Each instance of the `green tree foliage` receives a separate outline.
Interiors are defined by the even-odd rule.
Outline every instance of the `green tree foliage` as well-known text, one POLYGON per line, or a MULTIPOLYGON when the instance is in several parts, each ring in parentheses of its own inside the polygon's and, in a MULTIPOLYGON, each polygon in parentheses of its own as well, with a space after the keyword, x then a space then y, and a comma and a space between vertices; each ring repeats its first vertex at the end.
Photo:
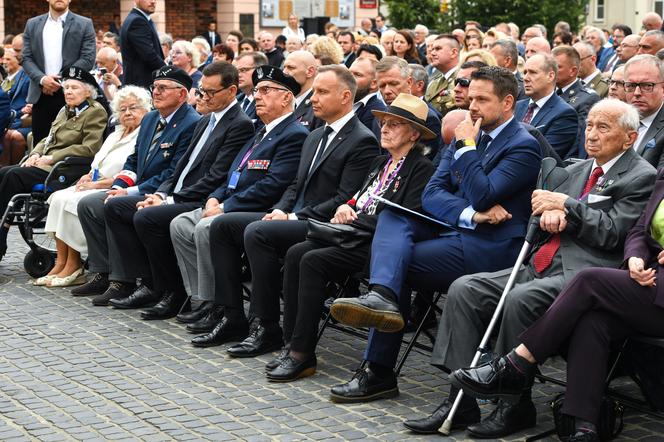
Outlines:
POLYGON ((411 29, 417 24, 423 24, 432 29, 440 29, 444 24, 445 16, 440 14, 440 0, 383 0, 388 7, 389 13, 389 19, 391 26, 400 29, 404 28, 411 29))

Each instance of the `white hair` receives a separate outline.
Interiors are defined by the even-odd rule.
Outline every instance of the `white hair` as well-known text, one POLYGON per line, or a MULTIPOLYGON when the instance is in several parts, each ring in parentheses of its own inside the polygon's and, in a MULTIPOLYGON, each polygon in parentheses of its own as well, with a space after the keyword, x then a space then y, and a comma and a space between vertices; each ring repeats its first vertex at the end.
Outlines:
POLYGON ((150 93, 145 89, 137 86, 127 85, 118 90, 115 94, 110 104, 112 110, 115 118, 119 121, 119 110, 122 103, 127 99, 131 97, 135 98, 140 106, 144 108, 148 112, 152 110, 152 102, 150 93))
POLYGON ((637 109, 633 106, 617 99, 611 98, 607 98, 598 102, 591 108, 590 112, 597 110, 608 109, 619 114, 616 122, 626 131, 638 131, 640 123, 640 118, 637 109))

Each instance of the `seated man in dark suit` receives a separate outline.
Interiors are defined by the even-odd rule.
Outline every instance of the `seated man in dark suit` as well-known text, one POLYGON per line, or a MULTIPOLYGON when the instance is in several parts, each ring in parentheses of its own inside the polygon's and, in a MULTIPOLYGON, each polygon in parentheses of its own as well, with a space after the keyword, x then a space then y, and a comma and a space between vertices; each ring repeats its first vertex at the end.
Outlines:
POLYGON ((537 54, 527 59, 524 74, 524 86, 529 99, 518 101, 515 110, 515 117, 520 121, 530 124, 536 128, 544 135, 561 158, 566 158, 570 155, 576 140, 578 129, 578 117, 574 109, 562 100, 555 92, 555 84, 557 72, 557 65, 555 59, 550 54, 537 54))
POLYGON ((92 302, 96 305, 107 305, 109 299, 129 295, 135 290, 135 278, 125 278, 118 272, 118 262, 122 260, 125 250, 118 250, 107 239, 107 223, 104 215, 105 201, 109 198, 126 195, 142 195, 154 193, 162 183, 172 176, 177 163, 189 146, 194 126, 199 121, 199 116, 193 108, 186 103, 187 93, 193 84, 190 76, 180 68, 165 66, 156 72, 152 88, 153 104, 156 110, 145 115, 140 128, 134 153, 128 157, 122 170, 116 177, 111 190, 106 193, 97 193, 84 198, 78 203, 77 210, 88 245, 88 262, 90 272, 94 274, 89 282, 71 291, 76 296, 99 295, 99 299, 95 298, 92 302), (115 282, 109 285, 109 278, 115 282))
POLYGON ((515 99, 518 93, 516 80, 510 71, 497 67, 483 67, 472 74, 470 86, 470 112, 455 132, 457 143, 446 150, 440 163, 423 194, 423 207, 432 217, 454 226, 454 230, 404 215, 394 210, 385 210, 380 214, 371 250, 369 293, 358 298, 337 299, 332 306, 332 315, 343 323, 355 326, 380 326, 371 332, 365 358, 369 363, 365 370, 358 371, 350 382, 332 388, 331 399, 336 402, 358 402, 398 395, 397 381, 393 369, 400 348, 404 318, 409 318, 410 292, 405 286, 428 291, 444 290, 459 276, 475 271, 498 270, 504 260, 515 259, 525 233, 530 210, 530 194, 534 188, 541 160, 539 144, 525 130, 513 115, 515 99), (369 320, 374 317, 388 317, 384 327, 369 320), (389 312, 385 316, 376 311, 389 312))
MULTIPOLYGON (((515 285, 506 297, 494 352, 503 355, 518 343, 518 335, 539 318, 556 298, 567 282, 582 269, 593 266, 616 267, 621 263, 621 249, 627 234, 645 205, 653 186, 656 171, 632 149, 636 134, 638 116, 631 106, 616 100, 602 100, 590 110, 586 132, 586 149, 590 159, 568 166, 569 178, 552 190, 536 190, 532 197, 532 215, 540 217, 540 233, 534 241, 533 252, 516 277, 515 285)), ((491 273, 481 273, 460 277, 450 286, 431 362, 446 372, 468 365, 475 353, 511 272, 511 268, 491 273)), ((471 436, 481 438, 501 438, 536 424, 536 412, 529 391, 524 391, 514 404, 500 400, 495 410, 480 423, 480 410, 474 399, 465 396, 453 420, 453 426, 467 427, 471 436)), ((404 422, 407 428, 420 433, 435 432, 447 417, 458 390, 453 387, 449 396, 430 417, 404 422)))
POLYGON ((208 113, 196 126, 188 149, 178 162, 172 175, 163 182, 155 192, 143 195, 117 197, 108 201, 104 209, 108 239, 116 250, 133 250, 117 263, 118 271, 126 279, 141 279, 143 286, 129 296, 125 293, 119 293, 117 297, 107 300, 114 308, 138 308, 159 300, 167 295, 171 295, 170 309, 180 308, 179 300, 174 294, 183 293, 179 272, 169 233, 169 222, 178 215, 201 207, 208 195, 226 180, 229 167, 241 147, 254 135, 253 124, 241 110, 235 98, 238 78, 237 69, 229 63, 217 62, 205 66, 198 91, 208 113))
MULTIPOLYGON (((281 286, 280 262, 289 247, 306 239, 307 219, 330 221, 337 204, 347 201, 359 188, 370 164, 379 151, 377 142, 371 133, 352 113, 355 79, 344 66, 326 66, 320 68, 315 80, 312 101, 317 117, 326 122, 325 127, 318 128, 308 136, 302 149, 302 158, 296 178, 269 213, 257 210, 250 213, 229 214, 214 220, 209 228, 209 248, 214 251, 211 258, 214 269, 213 281, 203 281, 199 265, 198 296, 214 302, 215 306, 205 318, 187 328, 192 331, 212 331, 206 335, 197 337, 191 342, 197 346, 209 346, 247 337, 249 325, 244 312, 241 285, 241 255, 246 250, 252 274, 252 300, 265 307, 256 311, 257 321, 252 322, 252 330, 259 332, 260 339, 252 339, 252 335, 243 343, 229 349, 231 356, 252 356, 282 348, 281 331, 278 324, 279 307, 275 289, 281 286)), ((188 274, 196 272, 183 269, 188 274)))
POLYGON ((358 119, 368 128, 373 131, 378 140, 380 136, 379 126, 374 124, 375 117, 372 111, 374 110, 383 111, 387 108, 378 93, 378 87, 376 79, 376 71, 375 67, 378 61, 368 58, 358 58, 350 67, 350 71, 353 75, 357 84, 357 88, 353 109, 358 119), (374 131, 378 128, 378 132, 374 131))
POLYGON ((255 130, 258 131, 262 126, 262 122, 256 114, 256 105, 253 92, 254 84, 252 80, 252 75, 257 67, 268 64, 267 56, 260 52, 245 52, 237 56, 233 63, 238 70, 239 78, 238 94, 237 99, 242 109, 254 123, 255 130))
MULTIPOLYGON (((215 269, 211 260, 221 252, 210 244, 211 225, 234 217, 236 212, 255 212, 264 213, 275 204, 296 176, 303 144, 310 131, 295 120, 293 110, 294 97, 300 92, 299 85, 292 77, 286 75, 277 67, 266 65, 257 68, 253 75, 253 81, 257 86, 255 90, 257 111, 264 124, 264 128, 240 150, 229 170, 228 177, 224 184, 210 194, 204 208, 181 214, 171 222, 170 232, 186 291, 196 301, 210 301, 214 295, 215 269)), ((207 314, 211 303, 202 302, 192 314, 179 316, 180 322, 192 322, 207 314)), ((154 317, 154 310, 146 310, 142 316, 154 317)), ((239 271, 231 277, 240 277, 239 271)))

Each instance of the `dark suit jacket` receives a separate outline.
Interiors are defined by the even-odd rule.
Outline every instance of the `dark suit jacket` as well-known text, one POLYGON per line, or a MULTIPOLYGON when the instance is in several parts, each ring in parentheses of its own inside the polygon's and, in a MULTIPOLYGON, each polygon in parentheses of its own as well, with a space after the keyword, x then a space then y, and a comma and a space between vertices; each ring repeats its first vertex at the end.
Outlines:
POLYGON ((348 56, 348 58, 344 61, 344 65, 349 68, 351 67, 352 63, 356 60, 357 56, 354 52, 351 52, 348 56))
POLYGON ((312 131, 318 127, 324 124, 322 121, 315 117, 312 106, 310 98, 313 94, 313 91, 311 91, 302 102, 295 109, 293 113, 296 120, 310 131, 312 131))
MULTIPOLYGON (((6 93, 0 88, 0 133, 4 133, 4 130, 8 127, 10 118, 10 114, 11 110, 10 105, 10 99, 6 93)), ((2 152, 2 144, 0 141, 0 152, 2 152)))
POLYGON ((209 31, 205 31, 202 35, 208 43, 210 45, 210 49, 213 49, 215 45, 222 43, 222 41, 220 35, 216 32, 214 32, 214 42, 210 37, 209 31))
MULTIPOLYGON (((157 146, 148 156, 148 151, 160 117, 159 112, 155 110, 145 115, 142 121, 137 138, 135 152, 127 158, 122 170, 129 170, 136 173, 136 184, 141 194, 154 193, 164 181, 171 177, 178 162, 189 146, 195 125, 200 118, 199 114, 189 105, 185 103, 178 109, 164 129, 157 146)), ((128 187, 127 183, 117 178, 112 185, 124 188, 128 187)))
POLYGON ((275 47, 275 49, 270 52, 265 54, 268 59, 268 64, 272 66, 280 67, 283 63, 285 58, 282 51, 279 47, 275 47))
MULTIPOLYGON (((255 100, 252 100, 249 106, 245 111, 246 114, 251 120, 253 122, 255 131, 258 132, 264 125, 262 121, 258 117, 256 113, 256 105, 255 100)), ((236 98, 240 106, 246 95, 242 92, 239 92, 236 98)))
POLYGON ((540 147, 536 140, 524 129, 515 117, 490 144, 483 158, 475 151, 468 151, 455 160, 456 147, 452 145, 446 149, 436 171, 426 187, 422 197, 424 210, 440 220, 456 226, 463 210, 470 206, 476 211, 485 211, 499 203, 512 215, 511 219, 498 225, 480 224, 474 229, 460 229, 463 246, 464 262, 468 271, 475 272, 495 267, 495 262, 516 253, 526 230, 531 211, 531 194, 535 187, 541 160, 540 147))
POLYGON ((657 169, 664 167, 664 105, 658 113, 648 129, 639 146, 636 147, 636 152, 657 169))
POLYGON ((235 189, 228 188, 232 173, 237 170, 244 156, 255 144, 255 138, 251 138, 242 148, 235 158, 229 170, 225 183, 215 190, 209 197, 224 203, 223 212, 258 212, 265 211, 274 204, 292 181, 296 174, 304 141, 309 133, 307 129, 297 123, 291 114, 266 135, 253 150, 243 168, 235 189))
POLYGON ((147 88, 152 82, 152 72, 165 65, 158 34, 152 22, 147 20, 143 13, 134 8, 130 12, 125 19, 120 30, 121 50, 124 72, 124 84, 132 84, 147 88))
POLYGON ((526 94, 525 95, 525 90, 523 82, 523 77, 520 72, 517 71, 515 75, 516 81, 517 79, 518 91, 518 95, 517 100, 527 99, 528 98, 526 94))
MULTIPOLYGON (((91 70, 94 66, 96 54, 96 36, 92 21, 88 18, 81 16, 69 11, 63 29, 63 45, 61 49, 57 48, 51 50, 62 50, 62 72, 73 66, 75 66, 87 71, 91 70)), ((23 68, 31 80, 27 99, 28 103, 36 103, 41 95, 40 79, 46 75, 44 71, 45 67, 43 48, 43 30, 49 14, 44 14, 27 20, 23 36, 23 68)))
POLYGON ((309 173, 313 158, 323 135, 324 127, 316 129, 307 138, 302 149, 302 158, 295 179, 273 208, 287 213, 292 212, 298 198, 302 193, 304 208, 295 214, 300 219, 313 218, 322 221, 329 221, 339 205, 346 203, 359 188, 366 175, 370 163, 379 153, 378 143, 372 133, 354 116, 346 124, 329 144, 317 166, 309 173))
POLYGON ((587 116, 591 107, 601 99, 599 95, 593 90, 583 85, 581 80, 577 79, 560 97, 572 107, 576 111, 578 118, 578 132, 576 142, 572 149, 568 153, 568 158, 575 156, 579 158, 587 158, 584 146, 585 142, 585 132, 587 116))
POLYGON ((651 225, 652 219, 657 209, 664 198, 664 168, 658 174, 653 191, 643 212, 636 223, 627 235, 624 248, 624 258, 623 267, 627 269, 627 260, 631 257, 638 257, 643 259, 646 264, 646 268, 652 268, 656 270, 657 280, 657 294, 654 304, 664 309, 664 271, 657 261, 658 254, 663 250, 661 245, 651 237, 651 225))
MULTIPOLYGON (((554 93, 548 101, 539 110, 530 123, 543 134, 558 153, 561 158, 566 158, 570 156, 570 152, 575 145, 578 132, 579 121, 576 113, 573 108, 562 100, 559 96, 554 93)), ((526 114, 529 103, 529 99, 517 101, 515 112, 515 118, 521 121, 526 114)))
MULTIPOLYGON (((228 110, 216 125, 205 144, 196 157, 183 182, 183 186, 174 196, 175 202, 205 202, 209 194, 226 181, 229 168, 236 155, 249 139, 253 138, 254 132, 252 121, 241 111, 239 103, 228 110)), ((196 146, 207 127, 210 120, 209 115, 200 119, 193 131, 193 135, 189 147, 177 164, 173 175, 164 181, 159 187, 158 192, 163 192, 170 195, 173 191, 196 146)))
POLYGON ((12 126, 12 128, 17 129, 21 127, 21 122, 20 117, 22 114, 21 110, 26 104, 30 81, 28 76, 24 70, 20 70, 16 75, 13 86, 7 93, 10 101, 10 109, 16 112, 16 116, 12 126))
POLYGON ((427 65, 426 57, 426 42, 423 43, 417 46, 417 50, 419 55, 421 65, 425 66, 427 65))
POLYGON ((384 102, 379 97, 377 93, 367 101, 366 105, 361 106, 356 113, 357 118, 368 128, 374 133, 376 139, 380 139, 381 134, 379 125, 374 123, 375 117, 372 112, 374 110, 381 111, 385 111, 386 107, 384 102))
POLYGON ((597 55, 596 67, 601 71, 605 71, 604 70, 609 60, 615 53, 615 49, 612 47, 607 48, 603 46, 601 50, 597 55))

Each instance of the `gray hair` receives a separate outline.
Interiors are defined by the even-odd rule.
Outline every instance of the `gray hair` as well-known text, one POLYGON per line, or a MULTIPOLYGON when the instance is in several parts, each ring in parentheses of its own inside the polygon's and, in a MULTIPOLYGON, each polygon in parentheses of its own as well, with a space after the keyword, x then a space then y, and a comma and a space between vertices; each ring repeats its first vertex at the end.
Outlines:
POLYGON ((600 40, 602 45, 606 43, 606 39, 604 34, 602 30, 596 27, 587 27, 585 34, 592 33, 596 34, 600 40))
POLYGON ((664 45, 664 33, 660 30, 651 30, 644 33, 643 37, 649 36, 653 36, 658 40, 660 44, 664 45))
POLYGON ((416 82, 423 81, 424 83, 424 89, 426 90, 429 81, 429 77, 425 68, 420 64, 412 63, 408 65, 410 73, 414 83, 416 82))
POLYGON ((251 57, 255 67, 263 66, 268 64, 268 60, 265 54, 261 52, 243 52, 236 56, 235 61, 247 57, 251 57))
POLYGON ((654 67, 658 70, 659 74, 659 80, 664 82, 664 64, 658 57, 648 54, 640 54, 631 58, 625 65, 625 78, 627 79, 629 70, 633 65, 638 64, 645 64, 654 67))
POLYGON ((617 122, 625 131, 638 131, 640 120, 639 114, 635 107, 631 105, 614 98, 607 98, 598 102, 591 108, 590 112, 607 108, 619 114, 617 122))
POLYGON ((410 75, 409 67, 407 62, 403 59, 399 58, 395 56, 388 56, 381 59, 376 65, 376 73, 383 73, 388 71, 394 68, 398 68, 400 74, 402 78, 407 79, 410 75))
MULTIPOLYGON (((577 44, 578 45, 582 47, 587 51, 589 56, 597 55, 596 54, 595 48, 591 44, 586 41, 583 41, 579 42, 574 45, 578 52, 577 44)), ((583 54, 579 53, 582 59, 584 56, 583 54)))
MULTIPOLYGON (((194 37, 191 41, 192 44, 197 44, 201 45, 205 52, 206 56, 210 54, 211 49, 209 44, 205 38, 200 36, 196 36, 198 37, 194 37)), ((200 53, 200 48, 199 51, 200 53)))
POLYGON ((173 39, 171 35, 167 33, 160 33, 159 36, 159 40, 161 45, 165 45, 170 49, 172 48, 173 44, 173 39))
POLYGON ((150 93, 146 89, 136 86, 128 85, 117 90, 110 104, 111 109, 113 113, 114 118, 119 121, 119 110, 122 103, 127 99, 132 97, 136 99, 139 105, 148 112, 152 110, 152 102, 150 93))
POLYGON ((515 68, 518 64, 518 49, 516 44, 513 40, 509 39, 499 39, 493 43, 492 48, 496 47, 500 47, 502 54, 511 58, 511 67, 515 68))
POLYGON ((68 78, 70 79, 64 79, 66 80, 62 83, 63 85, 70 81, 74 81, 81 84, 82 85, 89 91, 90 95, 90 99, 95 100, 98 96, 98 91, 97 87, 90 84, 73 78, 68 78))

